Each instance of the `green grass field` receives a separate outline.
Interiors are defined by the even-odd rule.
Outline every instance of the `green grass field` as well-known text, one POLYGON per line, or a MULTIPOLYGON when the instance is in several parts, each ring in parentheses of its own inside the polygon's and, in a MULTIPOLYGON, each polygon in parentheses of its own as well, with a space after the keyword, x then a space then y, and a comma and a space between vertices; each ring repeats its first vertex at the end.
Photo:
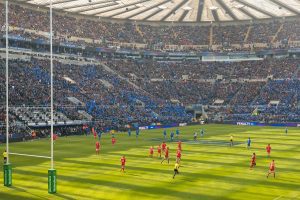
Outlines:
MULTIPOLYGON (((287 137, 284 133, 284 128, 236 126, 226 125, 204 125, 206 126, 193 126, 180 128, 181 133, 180 138, 184 141, 182 147, 183 148, 180 174, 172 179, 177 143, 166 142, 170 148, 171 164, 160 164, 160 158, 148 158, 148 152, 151 145, 156 147, 163 139, 162 129, 158 130, 142 131, 140 136, 137 140, 134 134, 130 137, 125 133, 116 134, 117 140, 116 146, 111 146, 111 135, 103 135, 102 140, 102 148, 100 156, 95 155, 95 139, 91 136, 73 136, 66 138, 59 138, 55 145, 55 167, 57 171, 57 194, 53 195, 47 193, 47 174, 50 163, 48 159, 26 157, 11 155, 11 162, 13 166, 13 186, 9 188, 3 186, 3 173, 1 174, 0 199, 10 200, 15 199, 103 199, 161 199, 165 200, 190 199, 196 199, 200 200, 207 199, 249 199, 253 200, 262 199, 267 200, 300 199, 300 133, 298 128, 290 128, 287 137), (270 176, 267 180, 266 175, 271 159, 275 159, 277 170, 276 179, 270 176), (204 137, 197 144, 192 141, 193 131, 198 131, 201 127, 205 128, 206 132, 204 137), (253 170, 249 170, 250 159, 253 152, 257 153, 257 167, 253 170), (126 173, 120 173, 120 159, 123 154, 127 156, 126 173), (267 143, 271 143, 272 149, 271 158, 267 158, 265 148, 267 143), (234 139, 237 145, 231 148, 228 145, 230 133, 234 135, 234 139), (249 135, 252 139, 252 149, 247 151, 245 142, 249 135)), ((30 142, 12 143, 10 147, 11 152, 42 155, 48 156, 50 151, 49 138, 30 142)), ((1 147, 2 153, 5 147, 2 143, 1 147)))

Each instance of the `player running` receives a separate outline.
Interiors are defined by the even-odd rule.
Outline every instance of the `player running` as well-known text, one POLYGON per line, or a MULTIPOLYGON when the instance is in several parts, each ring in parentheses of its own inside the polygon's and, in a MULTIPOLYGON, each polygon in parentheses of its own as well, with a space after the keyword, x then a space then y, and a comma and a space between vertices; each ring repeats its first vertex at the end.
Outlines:
POLYGON ((158 158, 161 158, 161 151, 162 153, 161 145, 158 145, 157 152, 158 154, 156 155, 160 157, 158 158))
POLYGON ((116 138, 114 137, 112 137, 112 145, 115 145, 116 141, 116 138))
POLYGON ((153 157, 154 149, 152 145, 149 150, 149 157, 153 157))
POLYGON ((275 162, 273 159, 272 162, 271 162, 269 167, 269 171, 267 175, 267 179, 268 178, 270 174, 274 174, 274 179, 275 177, 275 162))
POLYGON ((271 149, 271 147, 269 143, 266 148, 266 149, 268 156, 269 157, 270 157, 271 149))
POLYGON ((285 131, 286 136, 288 133, 288 128, 286 126, 285 131))
POLYGON ((162 159, 161 164, 166 160, 168 161, 168 165, 169 163, 169 147, 167 147, 165 151, 165 156, 163 160, 162 159))
POLYGON ((174 167, 174 171, 173 180, 175 178, 176 174, 179 174, 179 165, 180 167, 179 163, 176 162, 174 167))
POLYGON ((204 129, 201 129, 200 134, 201 137, 205 136, 204 135, 204 129))
POLYGON ((161 146, 162 146, 162 151, 165 152, 167 144, 166 146, 166 144, 164 140, 161 146))
POLYGON ((57 140, 58 136, 57 134, 53 134, 53 141, 54 145, 56 141, 57 140))
POLYGON ((177 140, 179 137, 180 132, 178 128, 176 130, 176 134, 177 140))
POLYGON ((175 132, 171 131, 170 136, 171 141, 173 141, 174 137, 174 133, 175 132))
POLYGON ((247 149, 250 149, 251 143, 251 141, 250 136, 247 140, 247 149))
POLYGON ((163 132, 164 139, 166 139, 167 135, 167 132, 165 128, 163 132))
POLYGON ((121 170, 119 171, 125 172, 125 169, 126 159, 124 154, 121 158, 121 170))
POLYGON ((178 163, 180 163, 181 159, 181 151, 179 150, 177 150, 176 161, 178 163))
POLYGON ((256 155, 254 152, 251 159, 251 162, 250 169, 254 169, 252 168, 256 166, 256 155))
POLYGON ((100 147, 100 142, 98 140, 96 143, 96 155, 99 155, 100 147))
POLYGON ((193 138, 195 142, 197 139, 197 137, 198 133, 196 132, 195 131, 193 138))
POLYGON ((178 141, 178 150, 180 150, 181 152, 182 148, 182 142, 180 141, 178 141))
POLYGON ((234 146, 233 145, 233 135, 230 135, 230 147, 234 146))

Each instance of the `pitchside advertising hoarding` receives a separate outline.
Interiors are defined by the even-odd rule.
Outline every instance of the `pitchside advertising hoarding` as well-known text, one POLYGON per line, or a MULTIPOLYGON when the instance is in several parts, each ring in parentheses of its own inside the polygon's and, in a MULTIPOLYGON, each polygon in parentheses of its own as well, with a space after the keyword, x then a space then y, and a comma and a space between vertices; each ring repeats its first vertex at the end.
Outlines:
POLYGON ((268 123, 252 122, 236 122, 236 125, 249 126, 271 126, 286 127, 300 127, 300 123, 268 123))
POLYGON ((187 123, 172 123, 174 124, 161 125, 157 125, 141 126, 140 125, 139 130, 143 130, 154 129, 167 128, 178 127, 187 126, 187 123))

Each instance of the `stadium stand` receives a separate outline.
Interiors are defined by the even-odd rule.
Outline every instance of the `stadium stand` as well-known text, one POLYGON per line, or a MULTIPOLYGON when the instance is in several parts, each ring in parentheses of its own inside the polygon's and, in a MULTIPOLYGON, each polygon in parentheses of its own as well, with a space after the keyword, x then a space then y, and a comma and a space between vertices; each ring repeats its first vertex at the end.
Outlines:
MULTIPOLYGON (((198 54, 200 48, 204 52, 215 53, 226 51, 250 50, 255 54, 254 50, 284 48, 296 48, 299 40, 299 20, 288 21, 282 20, 274 20, 270 22, 230 25, 185 26, 181 25, 155 26, 130 23, 114 23, 80 18, 54 13, 54 41, 57 46, 56 53, 66 57, 54 60, 55 120, 56 124, 81 125, 91 121, 96 122, 102 127, 121 128, 128 124, 148 125, 152 123, 191 122, 191 116, 184 108, 191 104, 199 104, 207 106, 207 111, 211 119, 217 114, 225 120, 265 120, 288 121, 299 119, 299 92, 300 85, 299 58, 291 56, 274 58, 263 55, 254 60, 245 60, 238 62, 204 62, 198 54), (172 61, 169 57, 161 60, 150 59, 142 56, 132 59, 125 56, 95 53, 95 48, 106 48, 111 46, 123 49, 144 49, 162 52, 175 51, 188 52, 199 57, 193 60, 172 61), (62 48, 63 44, 82 47, 80 51, 69 48, 62 48), (260 107, 260 115, 253 115, 253 109, 260 107), (73 56, 67 58, 66 54, 73 56)), ((47 124, 49 120, 50 82, 49 68, 50 64, 47 56, 41 54, 25 58, 10 58, 10 71, 10 106, 15 107, 11 111, 13 121, 29 125, 47 124)), ((16 4, 10 4, 9 22, 10 26, 10 45, 20 51, 16 54, 25 55, 22 49, 47 52, 49 25, 49 18, 43 10, 30 9, 16 4), (36 41, 43 41, 37 45, 36 41)), ((4 59, 0 59, 1 103, 5 100, 5 92, 4 59)), ((4 7, 0 2, 0 26, 4 27, 4 7)), ((4 40, 0 40, 0 47, 4 47, 4 40)), ((4 121, 3 108, 0 121, 4 121)), ((0 35, 4 34, 3 28, 0 35)))

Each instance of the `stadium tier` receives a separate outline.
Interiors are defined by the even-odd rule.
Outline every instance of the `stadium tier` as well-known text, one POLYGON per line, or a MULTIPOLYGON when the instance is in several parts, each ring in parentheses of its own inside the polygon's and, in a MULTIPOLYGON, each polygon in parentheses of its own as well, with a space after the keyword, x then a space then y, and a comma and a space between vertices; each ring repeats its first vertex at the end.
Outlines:
MULTIPOLYGON (((250 50, 271 47, 276 48, 290 46, 294 47, 299 45, 299 39, 300 23, 299 18, 293 18, 285 20, 280 19, 269 21, 263 23, 259 21, 250 23, 244 25, 239 23, 234 25, 212 24, 203 26, 195 25, 168 25, 158 26, 130 23, 119 23, 99 21, 93 18, 88 19, 79 17, 65 15, 60 12, 55 12, 53 18, 54 41, 58 43, 65 43, 89 46, 119 46, 144 49, 154 49, 159 50, 163 49, 170 50, 194 50, 198 49, 207 50, 215 50, 213 51, 230 49, 235 50, 250 50)), ((49 16, 45 10, 32 7, 10 4, 9 20, 11 37, 20 37, 40 41, 41 44, 48 42, 49 22, 49 16)), ((0 22, 0 26, 4 28, 5 20, 5 15, 4 5, 0 3, 1 15, 0 22)), ((2 34, 4 33, 4 29, 2 29, 2 34)))
MULTIPOLYGON (((272 118, 278 118, 277 121, 292 121, 296 119, 290 116, 299 115, 298 105, 300 84, 299 77, 299 59, 293 58, 270 59, 256 61, 232 62, 162 62, 144 59, 136 60, 124 59, 99 61, 95 64, 84 64, 84 62, 76 62, 79 64, 67 64, 68 60, 54 62, 55 75, 54 84, 54 100, 56 109, 61 117, 61 122, 79 120, 85 123, 90 120, 99 121, 102 125, 112 127, 124 127, 128 124, 137 123, 145 125, 157 122, 165 123, 178 122, 191 122, 192 117, 185 110, 185 106, 193 104, 200 104, 206 106, 219 106, 218 113, 224 115, 224 120, 230 119, 241 120, 254 120, 272 118), (259 105, 262 109, 259 116, 252 116, 252 110, 259 105), (248 109, 239 109, 239 107, 248 107, 248 109), (281 117, 275 117, 279 112, 281 117), (275 106, 270 105, 275 101, 275 106)), ((37 57, 32 57, 28 60, 10 59, 10 82, 11 88, 9 92, 11 105, 15 107, 47 107, 50 102, 50 89, 49 60, 37 57)), ((45 117, 39 115, 36 119, 32 119, 37 115, 24 117, 24 109, 16 109, 12 114, 22 121, 28 124, 42 122, 46 123, 45 117)), ((2 60, 1 65, 4 69, 4 61, 2 60)), ((5 96, 3 89, 1 96, 5 96)), ((3 74, 1 80, 5 80, 3 74)), ((50 110, 44 112, 49 114, 50 110)))

